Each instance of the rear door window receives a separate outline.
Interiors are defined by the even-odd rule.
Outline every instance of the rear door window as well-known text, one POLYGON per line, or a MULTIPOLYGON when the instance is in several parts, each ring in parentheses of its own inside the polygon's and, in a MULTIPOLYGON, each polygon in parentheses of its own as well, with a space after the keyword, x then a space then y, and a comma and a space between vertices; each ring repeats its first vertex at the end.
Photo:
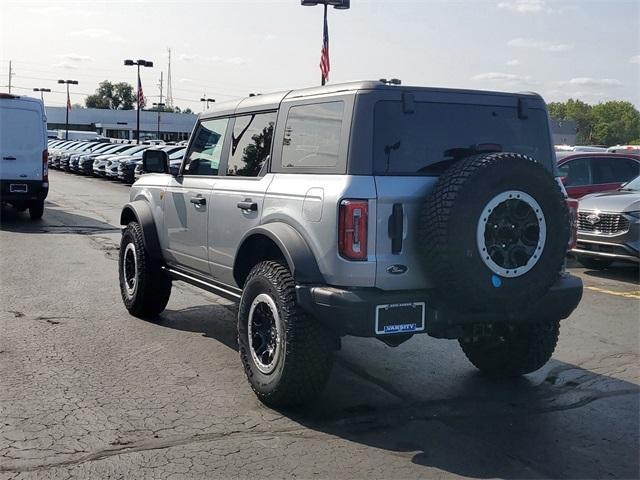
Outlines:
POLYGON ((624 183, 631 180, 640 174, 640 164, 631 159, 625 158, 592 158, 593 184, 616 183, 624 183))
POLYGON ((196 131, 188 153, 185 158, 183 170, 183 175, 218 175, 220 160, 226 131, 229 118, 221 118, 217 119, 205 120, 200 123, 196 131))
POLYGON ((404 112, 402 101, 378 101, 375 107, 374 118, 374 172, 379 175, 425 175, 441 173, 447 162, 472 154, 477 151, 496 150, 525 154, 550 167, 553 156, 549 135, 546 111, 532 108, 528 110, 528 118, 519 118, 517 108, 500 106, 415 102, 413 114, 404 112))
POLYGON ((563 180, 565 186, 571 187, 587 185, 591 184, 590 167, 590 160, 587 158, 580 158, 568 161, 559 167, 559 173, 563 180))
POLYGON ((239 116, 235 120, 228 164, 226 170, 226 176, 236 176, 255 177, 261 175, 271 153, 272 138, 276 117, 276 112, 263 113, 239 116))
POLYGON ((334 167, 338 164, 344 108, 344 101, 337 101, 323 103, 294 106, 289 109, 283 138, 282 165, 283 169, 304 168, 319 168, 334 167))

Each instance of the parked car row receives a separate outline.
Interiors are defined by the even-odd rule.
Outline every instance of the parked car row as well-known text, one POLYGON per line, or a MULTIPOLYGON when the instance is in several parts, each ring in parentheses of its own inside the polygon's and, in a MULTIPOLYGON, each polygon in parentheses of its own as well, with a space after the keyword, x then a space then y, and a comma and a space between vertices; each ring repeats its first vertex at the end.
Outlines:
POLYGON ((172 161, 172 166, 178 169, 186 148, 184 145, 169 145, 161 146, 150 144, 112 143, 96 141, 72 141, 54 140, 49 142, 49 158, 48 163, 49 167, 75 173, 119 180, 128 183, 133 183, 142 173, 142 153, 146 150, 151 148, 165 151, 172 161))

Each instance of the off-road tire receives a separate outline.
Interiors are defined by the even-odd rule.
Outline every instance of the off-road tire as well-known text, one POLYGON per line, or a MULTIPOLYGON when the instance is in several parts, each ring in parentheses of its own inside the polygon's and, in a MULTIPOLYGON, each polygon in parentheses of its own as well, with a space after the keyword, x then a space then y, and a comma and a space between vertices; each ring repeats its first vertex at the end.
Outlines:
POLYGON ((474 155, 456 162, 441 176, 423 203, 419 220, 418 243, 424 246, 421 252, 422 265, 425 273, 437 289, 437 298, 461 311, 495 311, 521 309, 539 300, 556 280, 563 267, 569 235, 569 214, 563 194, 552 175, 541 165, 524 155, 513 153, 501 152, 474 155), (484 262, 476 242, 479 221, 488 202, 505 191, 521 191, 532 197, 543 211, 546 227, 546 242, 538 260, 530 270, 520 276, 507 278, 498 277, 484 262))
POLYGON ((589 257, 585 256, 577 256, 578 262, 586 268, 593 270, 602 270, 608 268, 615 260, 589 257))
POLYGON ((170 297, 172 285, 171 279, 161 269, 160 263, 152 258, 147 251, 144 244, 142 228, 137 222, 130 222, 123 232, 120 245, 119 258, 119 275, 120 289, 123 303, 131 315, 145 319, 154 319, 165 309, 170 297), (129 292, 125 277, 125 261, 128 245, 132 245, 135 253, 135 259, 137 266, 133 291, 129 292))
POLYGON ((37 220, 42 218, 44 211, 44 200, 38 200, 29 204, 29 213, 31 220, 37 220))
POLYGON ((272 407, 290 407, 303 404, 321 393, 328 379, 333 361, 331 333, 320 325, 317 320, 303 312, 296 304, 295 284, 289 269, 283 264, 277 261, 263 261, 252 268, 245 283, 238 313, 238 340, 240 356, 249 384, 259 399, 265 404, 272 407), (282 337, 280 345, 281 352, 274 366, 274 370, 267 374, 260 371, 251 355, 248 334, 248 324, 251 305, 259 294, 266 294, 274 301, 281 324, 282 337))
POLYGON ((554 320, 518 326, 505 327, 505 331, 499 334, 477 338, 470 337, 459 339, 459 343, 468 360, 477 368, 485 374, 498 377, 512 377, 530 373, 542 367, 551 357, 557 344, 559 333, 559 320, 554 320))

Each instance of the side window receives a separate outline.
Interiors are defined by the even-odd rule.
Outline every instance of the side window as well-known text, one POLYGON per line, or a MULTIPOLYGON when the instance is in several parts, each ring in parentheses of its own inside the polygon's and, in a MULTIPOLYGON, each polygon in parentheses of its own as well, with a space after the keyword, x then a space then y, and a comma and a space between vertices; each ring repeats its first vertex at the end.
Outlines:
POLYGON ((589 159, 584 158, 573 160, 568 162, 559 167, 560 176, 564 178, 564 185, 568 187, 587 185, 590 184, 589 165, 589 159))
POLYGON ((254 177, 259 176, 269 157, 271 150, 273 132, 276 119, 276 112, 271 112, 240 116, 235 119, 231 148, 226 174, 228 176, 241 176, 254 177))
POLYGON ((344 105, 343 101, 297 106, 289 108, 284 134, 282 156, 282 168, 309 167, 333 167, 337 165, 340 143, 344 105))
POLYGON ((224 137, 228 122, 228 118, 204 120, 198 126, 194 135, 194 139, 184 161, 183 175, 217 175, 224 141, 224 137))
POLYGON ((595 184, 612 183, 624 183, 636 177, 640 172, 640 165, 636 162, 627 158, 594 158, 592 164, 593 175, 595 184))

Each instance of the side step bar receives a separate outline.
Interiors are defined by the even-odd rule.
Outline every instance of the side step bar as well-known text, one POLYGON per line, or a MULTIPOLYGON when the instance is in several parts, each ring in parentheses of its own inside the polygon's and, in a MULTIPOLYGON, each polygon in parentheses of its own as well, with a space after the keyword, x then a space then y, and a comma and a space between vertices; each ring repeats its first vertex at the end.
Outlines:
POLYGON ((214 283, 210 280, 206 280, 194 274, 184 272, 167 266, 163 266, 162 269, 170 275, 173 279, 183 281, 199 288, 203 289, 227 299, 236 302, 240 300, 242 292, 238 289, 226 285, 214 283))

